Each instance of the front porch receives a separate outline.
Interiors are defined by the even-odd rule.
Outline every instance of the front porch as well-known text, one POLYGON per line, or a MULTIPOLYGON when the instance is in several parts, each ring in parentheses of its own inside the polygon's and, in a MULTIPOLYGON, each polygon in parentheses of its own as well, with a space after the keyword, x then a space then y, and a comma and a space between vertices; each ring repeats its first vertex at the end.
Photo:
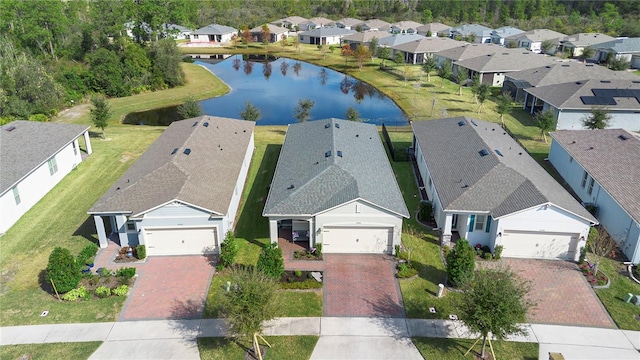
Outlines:
POLYGON ((292 232, 280 229, 279 233, 278 244, 282 251, 285 270, 321 271, 324 271, 325 267, 325 260, 299 260, 294 258, 294 251, 310 250, 308 241, 306 242, 297 242, 291 241, 290 234, 292 232))

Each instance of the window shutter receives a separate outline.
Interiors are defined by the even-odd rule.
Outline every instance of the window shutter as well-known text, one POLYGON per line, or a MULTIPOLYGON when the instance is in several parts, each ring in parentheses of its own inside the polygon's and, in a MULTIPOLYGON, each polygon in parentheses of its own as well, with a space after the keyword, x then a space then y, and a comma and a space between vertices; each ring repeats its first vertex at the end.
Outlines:
POLYGON ((490 232, 491 223, 492 219, 490 215, 487 215, 487 221, 486 228, 486 232, 490 232))
POLYGON ((475 215, 470 215, 470 217, 469 230, 467 231, 472 232, 473 232, 475 219, 475 215))

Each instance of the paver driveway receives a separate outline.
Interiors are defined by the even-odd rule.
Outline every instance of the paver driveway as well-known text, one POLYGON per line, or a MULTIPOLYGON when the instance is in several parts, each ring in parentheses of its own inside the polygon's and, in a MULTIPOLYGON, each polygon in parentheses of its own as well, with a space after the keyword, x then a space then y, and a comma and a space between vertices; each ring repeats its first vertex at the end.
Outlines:
POLYGON ((206 297, 214 270, 213 257, 195 256, 175 256, 149 257, 143 265, 137 267, 138 278, 132 289, 120 315, 120 320, 161 319, 176 319, 197 318, 201 317, 206 297))
POLYGON ((530 294, 531 298, 537 303, 537 307, 530 312, 527 321, 532 323, 567 325, 610 328, 615 328, 614 323, 600 301, 575 264, 570 262, 554 260, 540 260, 505 258, 504 261, 514 272, 531 281, 532 287, 530 294))
POLYGON ((394 263, 393 257, 386 255, 323 254, 325 265, 324 280, 324 316, 386 317, 404 317, 404 311, 399 287, 394 272, 394 263))

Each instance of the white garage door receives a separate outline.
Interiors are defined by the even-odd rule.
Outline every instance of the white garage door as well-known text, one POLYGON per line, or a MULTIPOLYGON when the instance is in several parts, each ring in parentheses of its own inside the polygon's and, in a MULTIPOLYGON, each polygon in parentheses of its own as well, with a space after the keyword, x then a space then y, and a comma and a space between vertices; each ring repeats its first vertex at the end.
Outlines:
POLYGON ((549 259, 573 259, 576 249, 578 234, 566 233, 544 233, 532 232, 508 231, 503 232, 501 242, 503 246, 503 256, 508 257, 536 258, 549 259))
POLYGON ((212 253, 216 251, 218 244, 215 228, 173 228, 171 229, 145 229, 145 242, 148 255, 191 255, 212 253))
POLYGON ((323 236, 323 252, 328 253, 392 253, 393 233, 392 228, 384 227, 324 227, 323 236))

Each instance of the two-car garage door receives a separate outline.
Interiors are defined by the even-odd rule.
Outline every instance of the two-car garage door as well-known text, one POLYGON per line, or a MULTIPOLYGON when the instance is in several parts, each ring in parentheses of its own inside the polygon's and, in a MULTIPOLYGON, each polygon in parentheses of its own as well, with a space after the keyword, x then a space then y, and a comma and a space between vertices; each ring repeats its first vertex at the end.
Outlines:
POLYGON ((501 242, 503 249, 502 256, 509 257, 537 258, 546 259, 574 259, 577 244, 578 234, 572 233, 546 233, 534 232, 512 231, 503 231, 501 242))
POLYGON ((323 253, 391 253, 393 241, 393 228, 387 227, 327 227, 325 226, 323 230, 323 253))
POLYGON ((217 251, 218 244, 216 228, 173 228, 151 229, 147 228, 145 231, 145 242, 148 255, 193 255, 213 253, 217 251))

